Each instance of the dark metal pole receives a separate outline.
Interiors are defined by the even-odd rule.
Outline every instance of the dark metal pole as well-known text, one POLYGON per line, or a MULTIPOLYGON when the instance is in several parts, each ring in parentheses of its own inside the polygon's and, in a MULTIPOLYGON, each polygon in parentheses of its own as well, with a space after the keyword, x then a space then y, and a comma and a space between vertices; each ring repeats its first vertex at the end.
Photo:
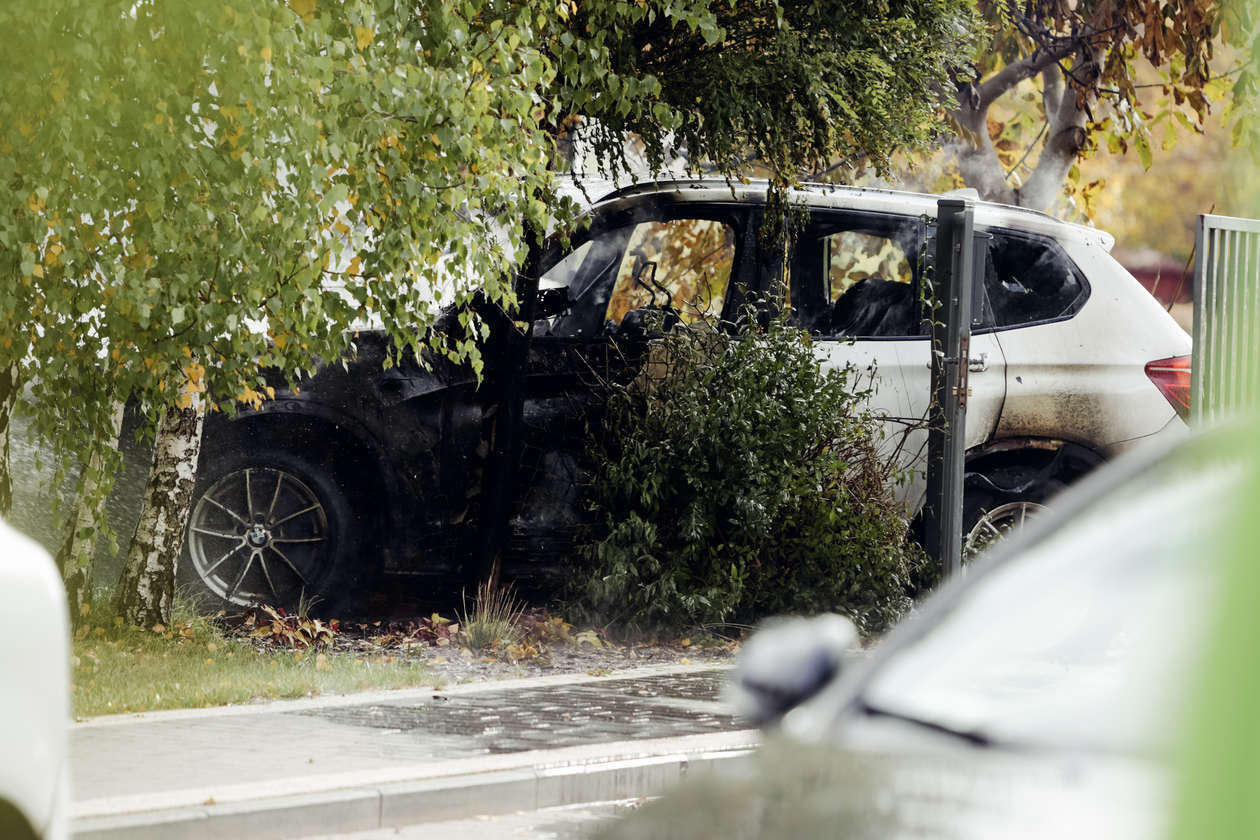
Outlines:
POLYGON ((941 199, 938 204, 935 264, 928 300, 931 343, 931 404, 929 414, 927 497, 924 512, 926 547, 940 564, 945 577, 956 573, 961 568, 963 478, 964 474, 966 405, 969 391, 967 378, 970 336, 973 277, 973 209, 968 202, 958 199, 941 199))

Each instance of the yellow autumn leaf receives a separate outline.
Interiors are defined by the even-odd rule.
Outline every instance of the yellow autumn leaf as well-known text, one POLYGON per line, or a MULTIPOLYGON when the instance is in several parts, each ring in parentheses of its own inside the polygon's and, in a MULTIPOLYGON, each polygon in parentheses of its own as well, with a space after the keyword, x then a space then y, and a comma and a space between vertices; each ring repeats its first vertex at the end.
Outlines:
POLYGON ((290 9, 305 21, 308 22, 313 19, 316 9, 316 0, 289 0, 288 5, 290 9))
POLYGON ((44 269, 42 265, 38 264, 34 264, 32 270, 32 275, 37 278, 44 278, 44 269))
POLYGON ((363 27, 357 26, 354 28, 357 47, 361 50, 364 49, 371 44, 374 36, 374 31, 363 27))
POLYGON ((241 392, 236 395, 236 400, 241 403, 247 404, 251 406, 256 410, 261 407, 262 400, 260 394, 251 388, 247 386, 241 392))
POLYGON ((357 256, 352 259, 352 260, 348 268, 348 273, 352 275, 358 275, 361 270, 361 259, 357 256))
POLYGON ((264 46, 260 51, 260 55, 264 61, 270 63, 272 59, 273 52, 271 46, 264 46))

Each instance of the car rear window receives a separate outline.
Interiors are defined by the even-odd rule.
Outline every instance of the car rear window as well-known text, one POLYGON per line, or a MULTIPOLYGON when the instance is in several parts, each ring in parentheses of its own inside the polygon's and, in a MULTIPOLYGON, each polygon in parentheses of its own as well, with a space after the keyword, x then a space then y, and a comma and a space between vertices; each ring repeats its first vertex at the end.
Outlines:
POLYGON ((988 242, 984 272, 984 284, 995 326, 1000 328, 1058 319, 1076 314, 1089 294, 1083 277, 1072 261, 1052 239, 1012 231, 992 231, 992 237, 988 242))

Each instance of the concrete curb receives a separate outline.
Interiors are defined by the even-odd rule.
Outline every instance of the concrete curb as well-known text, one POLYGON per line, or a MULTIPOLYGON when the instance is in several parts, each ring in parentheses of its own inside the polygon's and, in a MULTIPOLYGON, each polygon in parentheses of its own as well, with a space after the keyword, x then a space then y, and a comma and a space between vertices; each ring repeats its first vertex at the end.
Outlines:
POLYGON ((705 771, 720 761, 746 754, 758 743, 755 729, 732 732, 602 744, 457 760, 377 771, 277 780, 276 784, 220 787, 212 794, 200 788, 148 796, 112 798, 75 803, 72 832, 76 840, 191 840, 252 834, 276 838, 352 832, 483 815, 491 816, 543 808, 659 795, 688 775, 705 771))

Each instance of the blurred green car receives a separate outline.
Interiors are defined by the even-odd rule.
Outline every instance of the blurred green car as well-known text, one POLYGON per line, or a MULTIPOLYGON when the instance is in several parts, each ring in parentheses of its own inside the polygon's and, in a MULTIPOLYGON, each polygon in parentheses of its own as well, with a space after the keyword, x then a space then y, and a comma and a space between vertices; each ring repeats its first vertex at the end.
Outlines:
POLYGON ((1245 516, 1241 491, 1254 472, 1253 446, 1239 429, 1197 436, 1168 450, 1114 463, 1062 496, 1053 514, 1046 515, 945 586, 884 640, 867 660, 847 667, 831 632, 802 633, 802 620, 772 630, 745 648, 761 650, 737 671, 734 693, 751 715, 773 720, 764 745, 754 756, 732 761, 607 829, 614 838, 1058 838, 1119 840, 1165 836, 1178 781, 1174 768, 1196 666, 1211 629, 1224 564, 1217 561, 1236 517, 1245 516))

